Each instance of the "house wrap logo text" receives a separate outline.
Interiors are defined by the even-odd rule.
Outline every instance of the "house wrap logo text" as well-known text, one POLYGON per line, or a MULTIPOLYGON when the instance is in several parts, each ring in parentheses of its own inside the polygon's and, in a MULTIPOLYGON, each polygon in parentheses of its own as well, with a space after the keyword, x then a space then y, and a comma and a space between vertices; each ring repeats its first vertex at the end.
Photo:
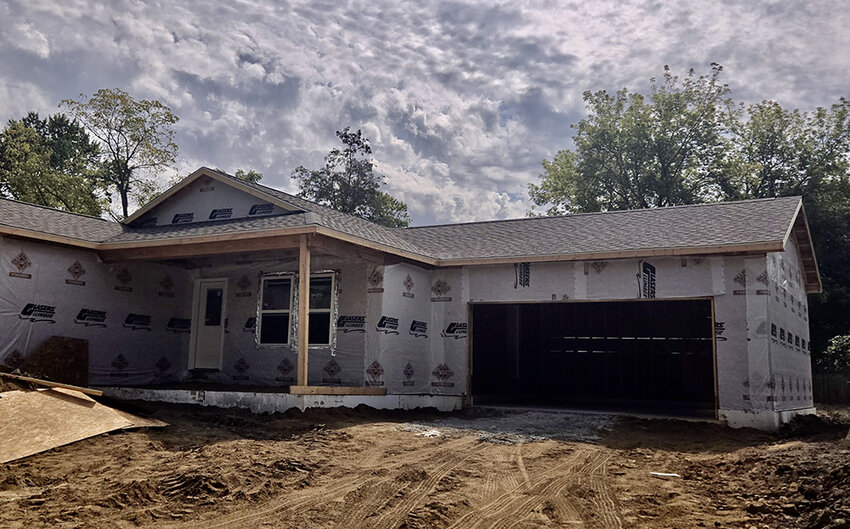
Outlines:
POLYGON ((344 333, 361 333, 365 332, 365 316, 356 316, 344 315, 338 317, 337 324, 337 329, 344 333))
POLYGON ((446 328, 441 334, 443 337, 459 339, 467 337, 467 322, 453 322, 448 324, 446 328))
POLYGON ((74 323, 83 325, 87 327, 91 326, 98 327, 106 327, 105 321, 107 316, 106 311, 82 308, 78 313, 74 320, 74 323))
POLYGON ((427 338, 427 323, 422 321, 412 320, 409 330, 409 334, 415 337, 423 337, 427 338))
POLYGON ((213 209, 209 216, 209 220, 227 219, 231 217, 233 209, 231 208, 223 208, 219 209, 213 209))
POLYGON ((131 313, 129 313, 123 323, 123 327, 135 330, 142 330, 151 331, 151 321, 152 319, 150 315, 146 315, 131 313))
POLYGON ((55 323, 55 306, 41 304, 27 303, 18 316, 22 319, 26 319, 32 322, 42 322, 55 323))
POLYGON ((376 327, 376 331, 381 332, 388 334, 399 334, 398 328, 399 322, 398 318, 386 316, 382 316, 377 326, 376 327))

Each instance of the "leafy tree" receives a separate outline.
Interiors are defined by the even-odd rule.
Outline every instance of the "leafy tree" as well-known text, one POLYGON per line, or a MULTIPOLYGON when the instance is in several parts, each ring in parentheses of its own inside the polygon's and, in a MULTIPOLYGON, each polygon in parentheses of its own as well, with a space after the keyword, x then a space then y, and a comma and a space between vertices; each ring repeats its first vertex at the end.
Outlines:
POLYGON ((666 206, 699 202, 712 198, 716 187, 713 183, 717 153, 724 149, 724 117, 730 104, 728 86, 719 82, 722 66, 714 64, 710 76, 697 76, 692 69, 684 79, 673 75, 666 66, 662 81, 652 78, 649 97, 623 89, 612 95, 605 90, 583 93, 590 114, 576 125, 575 151, 559 151, 552 161, 544 160, 541 184, 529 185, 530 196, 535 206, 548 206, 547 214, 666 206))
POLYGON ((820 371, 829 373, 846 374, 850 374, 850 335, 838 335, 831 339, 823 354, 817 361, 817 366, 820 371))
POLYGON ((811 113, 785 110, 777 102, 770 101, 739 108, 732 116, 727 154, 719 181, 724 199, 762 198, 789 195, 802 195, 823 284, 823 294, 809 296, 811 321, 810 338, 815 362, 824 353, 831 337, 850 333, 850 262, 850 113, 850 102, 842 98, 828 109, 820 107, 811 113))
POLYGON ((696 77, 692 71, 680 82, 666 67, 662 84, 652 79, 649 98, 625 89, 612 96, 604 92, 584 93, 589 115, 576 125, 575 149, 559 151, 552 160, 544 160, 540 183, 528 186, 533 205, 549 214, 652 207, 710 201, 802 195, 819 264, 824 294, 809 296, 813 355, 816 360, 833 336, 850 334, 850 241, 850 102, 843 98, 829 108, 819 108, 811 113, 785 109, 771 100, 747 106, 732 104, 727 86, 719 82, 720 66, 714 64, 711 75, 696 77))
POLYGON ((237 169, 234 175, 237 178, 248 182, 255 183, 259 182, 263 178, 263 174, 253 170, 245 171, 241 169, 237 169))
POLYGON ((787 111, 774 101, 767 101, 746 107, 742 106, 731 114, 728 146, 719 179, 723 197, 729 199, 758 198, 788 195, 804 195, 817 188, 824 181, 847 173, 848 167, 847 153, 850 149, 850 102, 843 98, 829 109, 819 108, 811 115, 797 110, 787 111))
POLYGON ((384 177, 374 173, 372 160, 368 157, 372 152, 368 139, 363 136, 360 130, 352 133, 347 126, 344 130, 335 132, 345 147, 332 149, 325 158, 325 166, 317 170, 309 170, 300 165, 291 175, 298 181, 301 196, 346 213, 354 215, 390 227, 405 227, 410 223, 406 204, 379 190, 384 182, 384 177))
POLYGON ((33 111, 20 120, 10 120, 0 135, 0 195, 46 206, 93 215, 100 215, 102 210, 98 195, 98 186, 95 174, 98 149, 81 126, 61 113, 42 119, 33 111))
POLYGON ((403 201, 399 200, 387 193, 378 191, 378 194, 376 206, 372 212, 369 220, 388 227, 395 228, 401 228, 409 226, 410 220, 407 206, 403 201))
POLYGON ((154 177, 161 171, 171 166, 175 161, 178 148, 174 140, 173 125, 179 120, 168 107, 157 101, 135 99, 127 93, 119 89, 100 89, 91 98, 82 93, 79 100, 65 99, 62 103, 99 143, 101 148, 101 166, 100 177, 110 191, 115 191, 119 195, 123 217, 128 217, 129 202, 132 197, 142 204, 159 189, 154 177))
POLYGON ((850 335, 850 251, 850 178, 845 176, 821 182, 813 192, 807 192, 804 196, 804 203, 823 285, 823 294, 808 296, 810 321, 810 340, 814 360, 825 350, 831 338, 838 335, 850 335))

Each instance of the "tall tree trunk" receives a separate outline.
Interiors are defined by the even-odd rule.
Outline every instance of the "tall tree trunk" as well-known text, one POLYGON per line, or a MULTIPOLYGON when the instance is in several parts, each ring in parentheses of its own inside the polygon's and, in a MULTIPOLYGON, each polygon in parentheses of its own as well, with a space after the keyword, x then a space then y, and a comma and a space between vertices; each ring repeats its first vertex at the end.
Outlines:
POLYGON ((125 220, 129 216, 128 211, 128 192, 126 188, 120 188, 119 193, 121 198, 123 217, 125 220))

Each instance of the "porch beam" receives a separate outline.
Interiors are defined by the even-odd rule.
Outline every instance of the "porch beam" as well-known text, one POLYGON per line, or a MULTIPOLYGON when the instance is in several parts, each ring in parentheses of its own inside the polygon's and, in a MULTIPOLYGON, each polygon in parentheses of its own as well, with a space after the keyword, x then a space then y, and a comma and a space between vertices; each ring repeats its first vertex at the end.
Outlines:
POLYGON ((298 386, 306 387, 308 383, 308 356, 309 302, 310 270, 310 248, 308 244, 308 235, 300 235, 299 254, 298 311, 297 348, 298 355, 297 380, 298 386))
POLYGON ((397 264, 405 261, 403 258, 354 244, 326 237, 315 237, 310 240, 310 248, 313 250, 323 254, 346 259, 356 259, 363 260, 383 265, 397 264))
POLYGON ((248 252, 277 249, 299 248, 300 240, 306 235, 275 236, 273 237, 238 240, 228 240, 198 243, 184 243, 178 239, 166 245, 127 249, 113 250, 103 250, 98 253, 104 262, 132 261, 139 260, 173 259, 248 252))

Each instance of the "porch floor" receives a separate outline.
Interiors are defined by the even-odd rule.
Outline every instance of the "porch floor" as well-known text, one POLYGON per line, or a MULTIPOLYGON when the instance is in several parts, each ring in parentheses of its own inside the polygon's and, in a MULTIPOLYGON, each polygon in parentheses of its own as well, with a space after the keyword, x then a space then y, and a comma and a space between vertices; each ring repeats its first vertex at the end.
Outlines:
POLYGON ((177 384, 175 388, 143 386, 94 386, 103 391, 105 396, 125 400, 154 401, 212 406, 224 408, 245 408, 257 413, 284 412, 289 409, 348 407, 353 408, 359 405, 366 405, 376 409, 402 409, 435 408, 441 411, 452 411, 463 408, 463 395, 399 394, 386 394, 386 388, 311 386, 304 387, 292 386, 288 392, 283 392, 281 387, 265 387, 266 391, 258 391, 260 387, 238 386, 234 391, 221 389, 228 385, 196 384, 194 389, 190 389, 187 384, 177 384))

